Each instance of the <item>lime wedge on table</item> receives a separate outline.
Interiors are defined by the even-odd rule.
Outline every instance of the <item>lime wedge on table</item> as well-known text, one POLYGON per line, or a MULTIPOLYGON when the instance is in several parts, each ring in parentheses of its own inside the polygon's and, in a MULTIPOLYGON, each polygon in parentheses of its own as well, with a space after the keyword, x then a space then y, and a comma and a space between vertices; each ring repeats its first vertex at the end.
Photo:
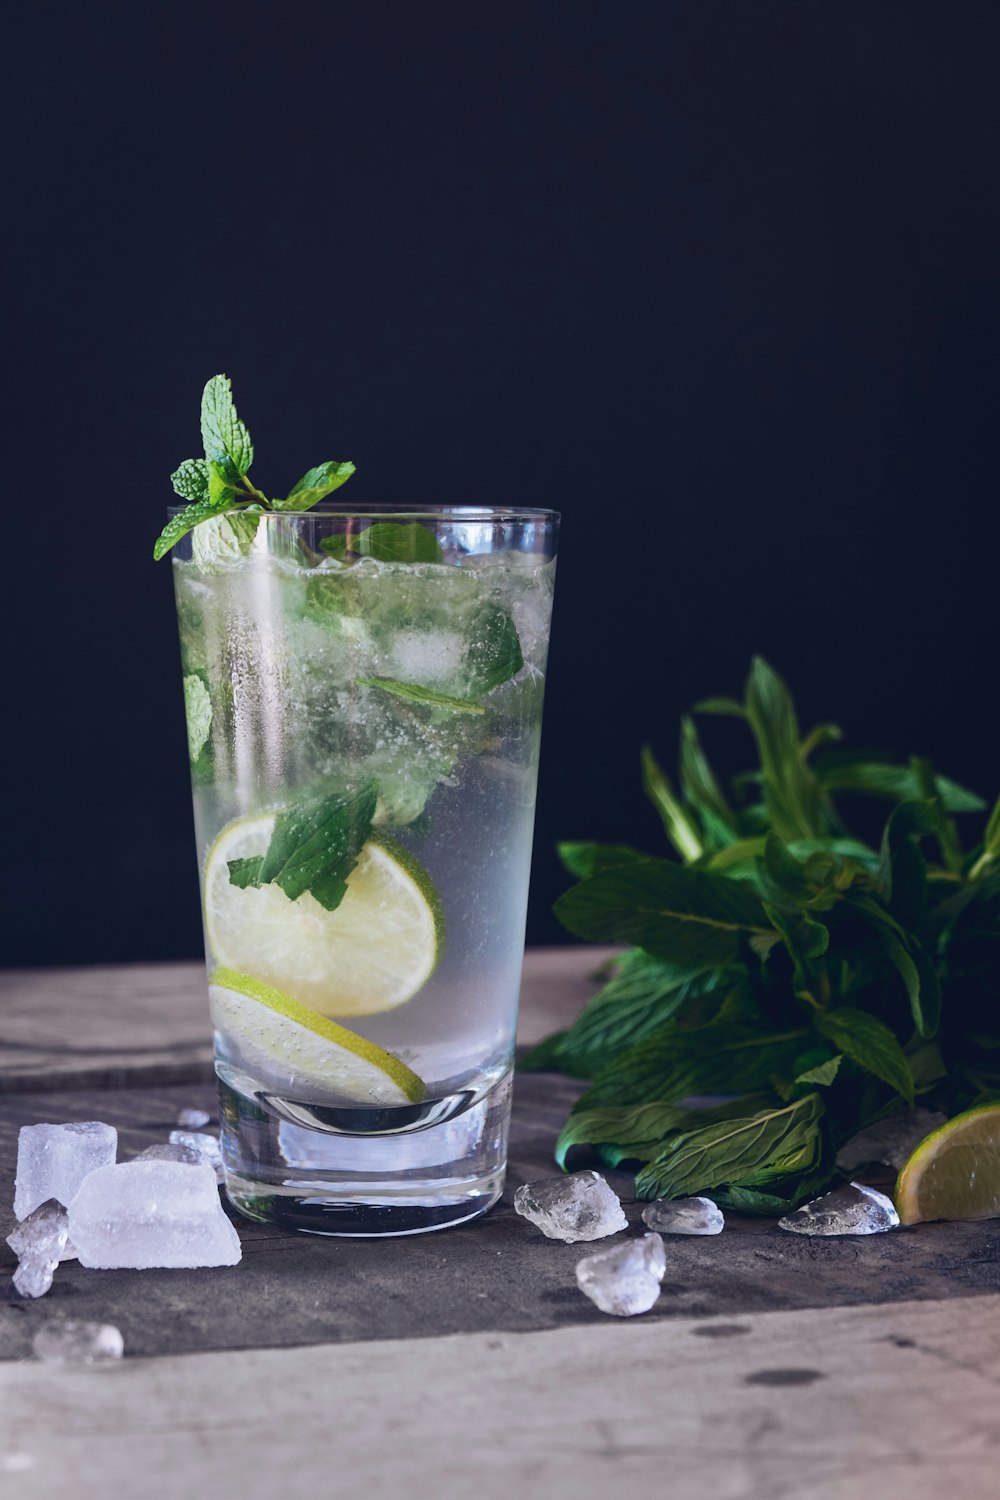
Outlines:
POLYGON ((244 1064, 286 1086, 309 1085, 333 1091, 361 1104, 395 1105, 420 1102, 425 1092, 423 1081, 394 1055, 267 985, 220 966, 209 978, 213 1023, 237 1044, 244 1064))
POLYGON ((228 861, 262 855, 267 849, 274 822, 272 813, 228 823, 216 839, 206 862, 204 898, 207 941, 218 964, 270 986, 323 1016, 365 1016, 389 1010, 411 999, 430 977, 440 955, 443 927, 439 898, 427 873, 410 855, 378 834, 364 845, 340 906, 329 912, 308 892, 291 901, 275 883, 242 889, 229 881, 228 861))
POLYGON ((896 1187, 896 1206, 903 1224, 940 1219, 962 1220, 1000 1217, 1000 1104, 990 1104, 960 1114, 932 1133, 917 1147, 902 1169, 896 1187))

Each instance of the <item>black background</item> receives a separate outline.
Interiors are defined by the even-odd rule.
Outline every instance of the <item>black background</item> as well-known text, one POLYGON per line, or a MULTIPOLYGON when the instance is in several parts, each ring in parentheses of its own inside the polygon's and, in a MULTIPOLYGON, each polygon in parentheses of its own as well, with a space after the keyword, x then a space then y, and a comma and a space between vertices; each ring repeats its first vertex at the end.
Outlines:
MULTIPOLYGON (((671 762, 679 712, 699 695, 739 692, 752 651, 763 651, 794 684, 804 719, 836 718, 855 741, 929 753, 949 773, 992 796, 997 786, 996 550, 1000 207, 999 9, 992 3, 697 1, 686 3, 253 3, 32 3, 7 23, 4 95, 9 267, 4 517, 7 810, 5 961, 55 963, 195 956, 201 945, 170 569, 149 559, 177 461, 197 451, 197 399, 206 376, 225 369, 258 445, 257 480, 278 490, 324 457, 354 459, 350 501, 511 503, 558 507, 565 517, 540 789, 530 941, 559 940, 550 902, 565 883, 552 851, 556 838, 590 836, 660 848, 657 820, 639 791, 637 750, 645 737, 671 762)), ((744 759, 739 726, 710 724, 709 744, 731 769, 744 759)))

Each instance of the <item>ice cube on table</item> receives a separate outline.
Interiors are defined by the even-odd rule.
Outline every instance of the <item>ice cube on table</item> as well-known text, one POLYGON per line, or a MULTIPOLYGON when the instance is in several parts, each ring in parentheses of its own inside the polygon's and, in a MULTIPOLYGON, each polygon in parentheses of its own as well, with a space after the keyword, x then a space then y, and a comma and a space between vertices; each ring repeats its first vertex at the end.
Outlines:
POLYGON ((580 1260, 576 1267, 576 1279, 581 1291, 603 1312, 620 1317, 633 1316, 648 1311, 659 1297, 666 1263, 663 1241, 658 1234, 649 1233, 622 1245, 606 1248, 580 1260))
POLYGON ((33 1351, 42 1362, 58 1364, 93 1364, 120 1360, 125 1349, 121 1332, 114 1325, 78 1320, 53 1320, 44 1324, 33 1337, 33 1351))
POLYGON ((221 1206, 214 1173, 207 1164, 192 1165, 180 1162, 139 1159, 99 1169, 88 1177, 69 1208, 69 1233, 82 1265, 89 1268, 207 1267, 237 1264, 241 1258, 241 1242, 221 1206))
POLYGON ((67 1207, 89 1173, 114 1162, 117 1151, 117 1131, 112 1126, 96 1121, 56 1124, 43 1123, 22 1127, 19 1133, 14 1210, 16 1217, 23 1221, 38 1205, 54 1198, 67 1207))
POLYGON ((514 1210, 540 1228, 546 1237, 570 1243, 595 1240, 618 1232, 629 1227, 619 1199, 603 1177, 595 1171, 587 1170, 560 1177, 524 1184, 515 1192, 514 1210))
POLYGON ((779 1227, 786 1231, 813 1236, 868 1235, 887 1231, 899 1226, 900 1220, 892 1201, 884 1194, 869 1186, 852 1182, 814 1200, 779 1220, 779 1227))
POLYGON ((690 1197, 671 1200, 663 1199, 652 1202, 642 1212, 642 1220, 650 1229, 662 1234, 697 1235, 715 1235, 721 1233, 724 1227, 724 1214, 711 1199, 704 1197, 690 1197))
POLYGON ((14 1286, 21 1296, 35 1298, 45 1295, 51 1287, 55 1271, 60 1261, 76 1258, 76 1253, 68 1238, 68 1217, 66 1209, 56 1199, 50 1199, 33 1210, 7 1237, 7 1243, 18 1257, 18 1265, 13 1276, 14 1286))
POLYGON ((159 1143, 150 1146, 138 1153, 132 1160, 160 1160, 180 1162, 191 1164, 207 1164, 204 1154, 188 1146, 174 1143, 159 1143))
POLYGON ((208 1112, 201 1109, 185 1108, 179 1111, 176 1122, 178 1127, 187 1130, 198 1130, 210 1123, 211 1116, 208 1112))
POLYGON ((947 1117, 941 1112, 917 1108, 900 1110, 866 1128, 850 1139, 837 1154, 836 1164, 844 1172, 852 1171, 866 1162, 878 1162, 892 1166, 898 1171, 925 1137, 946 1122, 947 1117))
POLYGON ((175 1130, 169 1134, 169 1143, 173 1145, 184 1146, 195 1152, 201 1160, 213 1168, 217 1182, 224 1182, 224 1172, 220 1141, 212 1134, 175 1130))

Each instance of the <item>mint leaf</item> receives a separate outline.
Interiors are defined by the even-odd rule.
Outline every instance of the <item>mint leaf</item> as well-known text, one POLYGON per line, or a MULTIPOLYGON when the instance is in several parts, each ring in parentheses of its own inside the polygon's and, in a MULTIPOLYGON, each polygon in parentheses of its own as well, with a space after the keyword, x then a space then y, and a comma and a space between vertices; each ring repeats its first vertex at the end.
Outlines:
POLYGON ((340 462, 330 461, 310 469, 295 485, 284 501, 272 501, 275 510, 296 511, 305 511, 336 490, 356 472, 355 465, 350 462, 340 462))
POLYGON ((745 883, 661 860, 644 859, 596 874, 562 895, 554 906, 557 917, 570 932, 591 941, 632 943, 663 959, 690 967, 732 963, 740 958, 742 942, 754 935, 774 936, 759 899, 745 883))
POLYGON ((319 545, 327 554, 342 560, 350 553, 370 557, 378 561, 411 563, 416 562, 441 563, 443 555, 435 534, 430 528, 417 522, 410 523, 376 522, 354 535, 340 534, 324 538, 319 545))
POLYGON ((812 1093, 786 1106, 759 1111, 751 1116, 726 1120, 671 1137, 659 1154, 642 1169, 635 1179, 638 1198, 676 1197, 702 1193, 721 1184, 757 1188, 789 1176, 804 1173, 817 1166, 821 1153, 820 1123, 824 1108, 819 1094, 812 1093))
POLYGON ((902 802, 890 813, 883 835, 877 877, 877 888, 893 917, 904 926, 918 926, 925 916, 927 890, 926 862, 918 843, 922 838, 936 831, 939 819, 937 804, 932 801, 902 802))
POLYGON ((709 847, 716 849, 733 844, 739 837, 737 820, 722 791, 702 748, 699 734, 692 718, 686 714, 681 720, 680 782, 685 798, 692 806, 700 819, 709 847))
POLYGON ((793 1082, 798 1085, 812 1084, 822 1086, 829 1086, 834 1081, 843 1060, 843 1054, 838 1053, 821 1063, 807 1069, 796 1076, 793 1082))
POLYGON ((256 534, 260 512, 258 508, 247 507, 231 510, 207 519, 194 528, 192 539, 192 558, 202 573, 216 572, 233 565, 248 554, 256 534))
POLYGON ((757 742, 761 765, 764 799, 773 832, 785 840, 819 837, 826 833, 821 812, 821 796, 815 776, 803 759, 794 705, 786 684, 761 656, 754 659, 746 690, 746 715, 757 742))
POLYGON ((910 936, 874 899, 851 892, 850 908, 860 915, 874 934, 884 953, 903 981, 910 1002, 914 1023, 922 1036, 929 1037, 935 1034, 940 1023, 941 1007, 941 993, 940 982, 933 964, 914 935, 910 936))
POLYGON ((562 842, 557 845, 557 853, 562 863, 569 873, 581 879, 611 868, 649 857, 630 846, 580 842, 562 842))
POLYGON ((292 901, 308 892, 327 910, 336 910, 346 892, 348 878, 369 835, 377 803, 377 787, 370 781, 358 791, 341 791, 302 804, 277 815, 268 848, 263 857, 258 860, 237 860, 229 863, 231 883, 244 887, 276 883, 292 901))
POLYGON ((193 763, 198 760, 209 738, 212 720, 212 705, 208 689, 202 677, 198 673, 185 676, 183 685, 190 760, 193 763))
POLYGON ((404 701, 466 714, 481 715, 486 711, 482 705, 467 699, 453 697, 436 692, 422 686, 379 677, 365 678, 355 678, 356 684, 381 690, 404 701))
POLYGON ((227 861, 230 883, 242 889, 259 887, 261 885, 260 874, 264 856, 257 856, 227 861))
POLYGON ((689 862, 699 859, 704 852, 700 834, 687 810, 677 796, 667 776, 657 762, 650 747, 645 744, 641 750, 642 781, 643 789, 660 816, 669 839, 684 860, 689 862))
POLYGON ((909 1065, 900 1045, 892 1031, 876 1017, 857 1008, 845 1006, 817 1013, 815 1022, 817 1029, 840 1050, 866 1071, 871 1073, 899 1093, 912 1105, 914 1100, 914 1084, 909 1065))
POLYGON ((153 555, 155 560, 159 560, 185 535, 201 522, 220 513, 220 506, 212 500, 203 500, 190 505, 169 520, 154 545, 153 555))
POLYGON ((176 493, 182 497, 191 501, 207 500, 209 494, 208 483, 208 469, 206 461, 202 459, 184 460, 171 476, 171 482, 176 493))
POLYGON ((524 665, 520 642, 515 625, 508 612, 496 606, 488 606, 476 615, 471 628, 471 637, 464 664, 468 677, 470 693, 475 696, 485 695, 517 674, 524 665))
POLYGON ((232 469, 227 465, 211 459, 207 464, 207 476, 208 496, 218 510, 235 503, 238 493, 232 469))
POLYGON ((207 382, 203 392, 201 410, 201 429, 206 459, 224 465, 228 459, 239 476, 246 476, 252 464, 254 451, 247 428, 237 415, 232 396, 230 379, 220 373, 207 382))
MULTIPOLYGON (((875 756, 845 752, 826 755, 816 766, 817 781, 823 790, 856 792, 897 801, 913 801, 923 799, 923 782, 918 770, 913 765, 905 766, 896 765, 875 756)), ((982 798, 945 777, 936 776, 935 780, 937 792, 947 812, 975 812, 985 810, 987 804, 982 798)))

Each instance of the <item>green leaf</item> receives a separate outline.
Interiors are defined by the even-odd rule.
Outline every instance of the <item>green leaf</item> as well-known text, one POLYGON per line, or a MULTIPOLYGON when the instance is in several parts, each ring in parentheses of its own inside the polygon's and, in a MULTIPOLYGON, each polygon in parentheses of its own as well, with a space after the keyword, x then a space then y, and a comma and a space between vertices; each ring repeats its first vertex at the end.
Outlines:
POLYGON ((227 861, 230 883, 240 889, 257 888, 262 884, 260 874, 263 863, 263 856, 257 856, 227 861))
POLYGON ((698 814, 710 843, 717 848, 732 844, 739 837, 736 818, 725 797, 703 750, 695 723, 690 716, 684 715, 681 722, 680 781, 684 796, 698 814))
POLYGON ((789 910, 795 910, 812 897, 813 891, 802 864, 792 855, 784 842, 773 833, 768 833, 765 840, 764 855, 759 868, 759 881, 762 892, 770 903, 789 910))
MULTIPOLYGON (((850 791, 897 801, 923 800, 922 781, 915 767, 897 765, 870 755, 860 756, 849 753, 826 756, 816 768, 817 781, 824 791, 850 791)), ((983 811, 987 805, 982 798, 944 777, 936 777, 936 789, 946 810, 950 812, 970 812, 983 811)))
POLYGON ((883 834, 877 878, 877 889, 892 915, 904 927, 918 927, 924 916, 927 890, 926 863, 919 846, 920 839, 934 832, 938 825, 937 805, 933 801, 902 802, 890 814, 883 834))
POLYGON ((571 1028, 564 1035, 558 1051, 565 1070, 574 1076, 589 1077, 600 1072, 621 1052, 659 1029, 691 995, 690 982, 695 976, 692 971, 658 960, 639 948, 622 956, 616 974, 591 1000, 571 1028))
POLYGON ((1000 858, 1000 796, 998 798, 989 817, 984 837, 984 851, 992 858, 1000 858))
POLYGON ((855 1007, 843 1006, 818 1013, 815 1019, 816 1028, 853 1061, 898 1092, 912 1105, 914 1098, 914 1084, 909 1065, 900 1045, 892 1031, 876 1017, 855 1007))
POLYGON ((201 675, 196 673, 185 676, 183 685, 190 760, 193 763, 198 760, 209 738, 212 720, 212 704, 208 689, 201 675))
POLYGON ((416 684, 410 684, 386 678, 375 677, 369 678, 359 677, 354 680, 358 685, 378 689, 399 699, 424 706, 443 709, 464 714, 481 715, 486 711, 482 705, 471 700, 445 695, 416 684))
POLYGON ((573 1110, 658 1101, 672 1103, 692 1095, 747 1092, 769 1086, 777 1075, 786 1074, 811 1034, 803 1028, 790 1028, 782 1032, 764 1030, 757 1022, 717 1021, 705 1026, 687 1029, 672 1020, 650 1037, 621 1053, 598 1077, 573 1110))
POLYGON ((255 538, 259 521, 260 508, 247 506, 207 518, 195 527, 192 536, 192 558, 202 573, 212 573, 223 571, 248 554, 255 538))
POLYGON ((271 502, 276 510, 299 512, 305 511, 335 491, 357 471, 352 462, 329 461, 309 470, 294 486, 285 500, 271 502))
POLYGON ((886 956, 899 974, 905 985, 915 1025, 922 1036, 929 1037, 936 1033, 940 1021, 941 1007, 941 988, 934 966, 915 936, 911 936, 872 898, 851 893, 850 908, 860 915, 877 938, 886 956))
POLYGON ((774 833, 786 840, 821 837, 824 833, 820 795, 815 776, 802 757, 797 720, 791 696, 783 681, 764 659, 758 656, 754 658, 746 690, 746 714, 757 743, 761 764, 764 798, 774 833))
POLYGON ((661 860, 643 859, 591 876, 560 897, 553 910, 569 931, 590 941, 619 942, 642 947, 655 956, 691 968, 738 961, 742 942, 753 934, 768 934, 771 930, 759 899, 745 883, 661 860))
POLYGON ((217 511, 229 506, 236 502, 238 491, 232 480, 232 471, 229 466, 211 459, 206 465, 209 500, 217 511))
POLYGON ((746 718, 746 711, 743 705, 737 700, 722 696, 704 698, 693 705, 692 712, 715 716, 725 716, 741 718, 746 718))
POLYGON ((659 1142, 664 1136, 684 1122, 690 1112, 682 1107, 655 1102, 636 1107, 592 1109, 570 1115, 556 1142, 555 1159, 558 1166, 565 1170, 567 1154, 572 1147, 582 1145, 596 1146, 611 1145, 620 1149, 625 1157, 628 1147, 638 1147, 659 1142))
POLYGON ((233 884, 277 884, 292 901, 308 892, 327 910, 336 910, 346 892, 347 880, 370 833, 377 802, 377 787, 370 781, 357 791, 340 791, 305 803, 277 815, 268 847, 255 874, 249 868, 253 861, 233 861, 230 866, 230 879, 233 884))
POLYGON ((801 1204, 811 1200, 829 1189, 834 1173, 832 1165, 825 1159, 821 1159, 814 1170, 800 1176, 792 1176, 771 1185, 768 1191, 734 1185, 715 1192, 714 1199, 720 1207, 748 1215, 780 1217, 789 1213, 801 1204))
POLYGON ((355 534, 340 534, 324 538, 320 543, 321 549, 329 555, 343 559, 349 551, 358 556, 368 556, 378 561, 407 563, 422 562, 437 563, 442 561, 442 552, 436 536, 432 529, 419 523, 376 522, 355 534))
POLYGON ((520 642, 514 622, 506 610, 490 605, 477 613, 472 625, 470 643, 466 654, 464 666, 469 679, 469 691, 476 696, 484 695, 516 675, 524 665, 520 642))
POLYGON ((641 751, 642 778, 644 791, 660 815, 667 835, 682 858, 689 862, 696 860, 704 853, 700 835, 690 815, 676 795, 670 781, 657 762, 649 745, 644 745, 641 751))
POLYGON ((220 514, 220 507, 211 499, 193 503, 171 518, 163 529, 154 546, 153 555, 155 560, 159 560, 180 540, 200 522, 212 516, 220 514))
POLYGON ((822 1147, 820 1127, 824 1107, 819 1095, 814 1092, 781 1107, 762 1110, 750 1116, 727 1120, 669 1138, 661 1152, 636 1175, 636 1193, 639 1198, 680 1197, 711 1191, 723 1185, 758 1188, 791 1175, 807 1173, 818 1164, 822 1147))
POLYGON ((834 1082, 843 1059, 843 1054, 838 1053, 825 1061, 798 1074, 793 1082, 799 1085, 813 1084, 820 1086, 828 1086, 834 1082))
POLYGON ((176 493, 191 502, 208 499, 208 484, 208 467, 206 461, 202 459, 184 460, 171 476, 171 482, 176 493))
POLYGON ((648 857, 631 846, 582 842, 564 842, 557 844, 557 853, 564 867, 575 877, 582 879, 607 869, 648 857))
POLYGON ((815 998, 811 993, 813 985, 813 963, 827 953, 829 945, 829 929, 804 911, 781 911, 777 907, 765 906, 768 917, 781 936, 782 941, 793 961, 793 974, 796 993, 815 998))
POLYGON ((227 376, 220 374, 211 378, 204 388, 201 410, 201 427, 206 459, 223 464, 229 459, 239 476, 246 476, 253 462, 253 448, 247 429, 237 415, 232 396, 231 383, 227 376))

